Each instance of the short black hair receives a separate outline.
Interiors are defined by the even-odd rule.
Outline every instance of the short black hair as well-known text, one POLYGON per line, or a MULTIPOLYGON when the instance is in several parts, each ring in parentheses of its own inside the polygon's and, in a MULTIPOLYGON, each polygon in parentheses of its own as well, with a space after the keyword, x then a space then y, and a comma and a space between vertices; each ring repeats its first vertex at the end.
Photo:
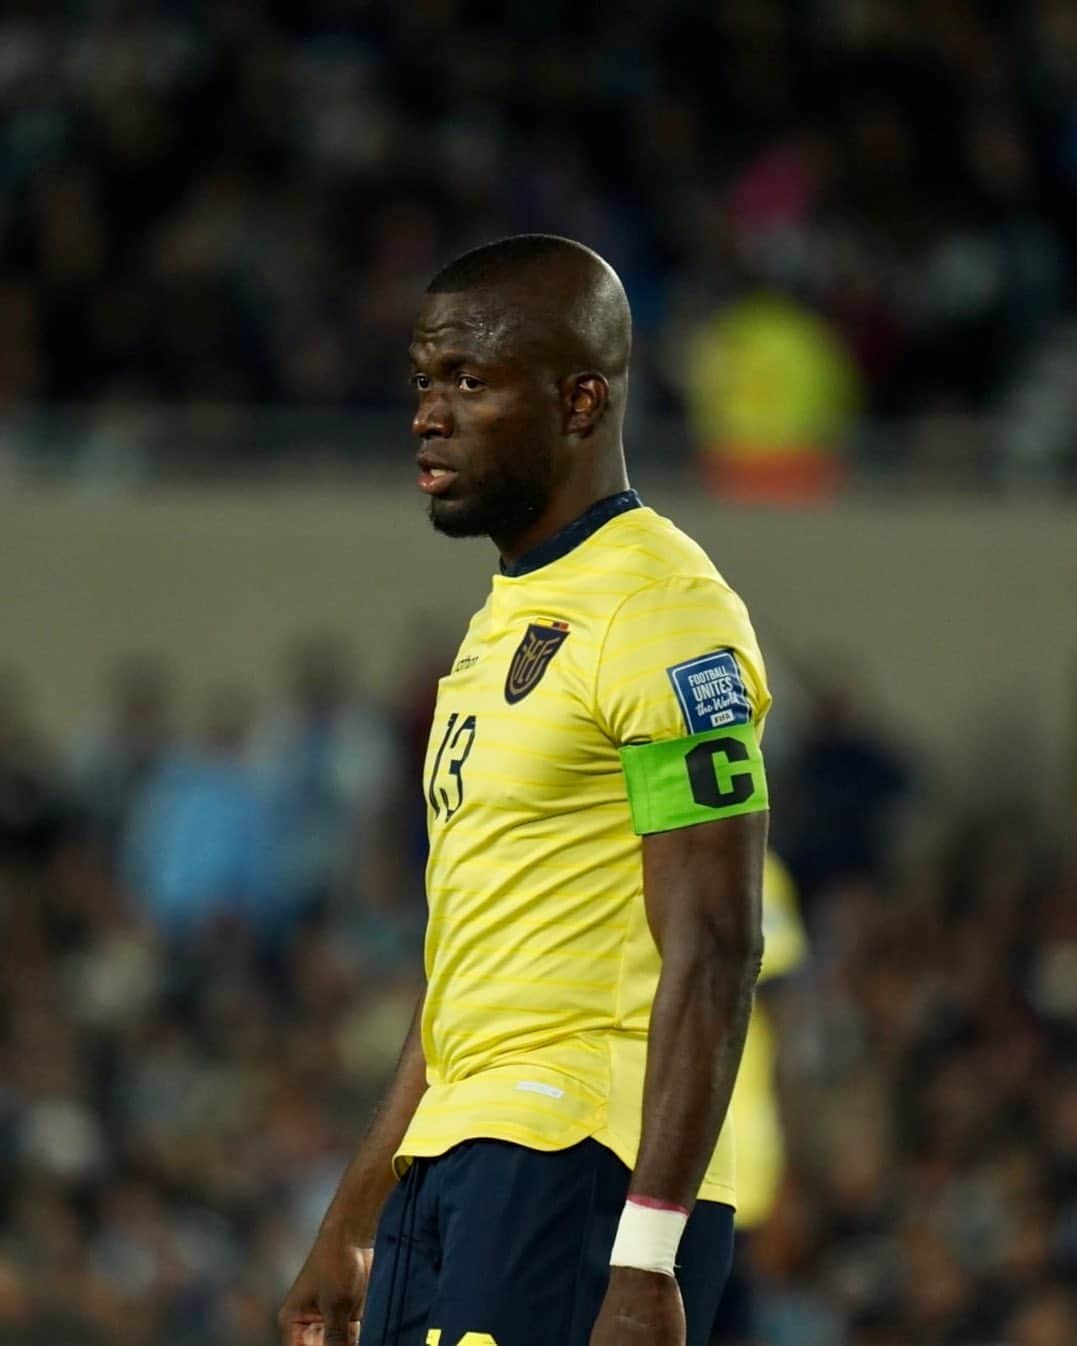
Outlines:
POLYGON ((612 381, 626 376, 631 348, 631 313, 622 283, 613 268, 595 251, 573 240, 550 234, 522 234, 497 240, 466 253, 442 269, 427 286, 427 295, 473 294, 485 299, 501 300, 500 290, 512 289, 514 293, 508 306, 516 322, 525 321, 533 339, 544 338, 557 366, 600 370, 612 381))
POLYGON ((427 287, 427 293, 452 293, 492 286, 515 278, 532 265, 556 256, 574 256, 585 255, 601 263, 602 259, 585 245, 557 235, 533 233, 510 236, 481 246, 462 255, 440 270, 427 287))

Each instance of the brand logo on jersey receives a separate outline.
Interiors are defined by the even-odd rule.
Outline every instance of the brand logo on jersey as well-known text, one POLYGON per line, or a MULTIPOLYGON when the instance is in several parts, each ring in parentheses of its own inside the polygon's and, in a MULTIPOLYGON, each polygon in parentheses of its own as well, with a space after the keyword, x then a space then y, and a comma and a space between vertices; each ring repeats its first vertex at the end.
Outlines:
POLYGON ((510 705, 518 702, 530 693, 542 678, 547 668, 569 633, 568 622, 552 621, 529 624, 526 634, 514 653, 505 682, 505 698, 510 705))

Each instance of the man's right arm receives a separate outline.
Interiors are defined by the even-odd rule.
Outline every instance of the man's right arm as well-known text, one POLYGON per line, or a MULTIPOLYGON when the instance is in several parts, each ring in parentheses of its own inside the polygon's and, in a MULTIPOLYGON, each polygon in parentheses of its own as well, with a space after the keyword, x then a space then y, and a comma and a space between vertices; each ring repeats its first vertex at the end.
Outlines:
POLYGON ((324 1323, 326 1346, 349 1341, 349 1324, 358 1318, 366 1292, 375 1232, 383 1207, 395 1183, 392 1162, 426 1088, 426 1070, 421 1041, 421 1021, 424 997, 420 998, 391 1083, 330 1204, 309 1255, 280 1311, 279 1321, 285 1346, 303 1341, 306 1326, 324 1323))
POLYGON ((426 1088, 426 1070, 421 1041, 421 1021, 424 997, 420 997, 390 1085, 324 1217, 322 1230, 333 1224, 357 1246, 372 1246, 377 1223, 383 1206, 395 1184, 392 1162, 426 1088))

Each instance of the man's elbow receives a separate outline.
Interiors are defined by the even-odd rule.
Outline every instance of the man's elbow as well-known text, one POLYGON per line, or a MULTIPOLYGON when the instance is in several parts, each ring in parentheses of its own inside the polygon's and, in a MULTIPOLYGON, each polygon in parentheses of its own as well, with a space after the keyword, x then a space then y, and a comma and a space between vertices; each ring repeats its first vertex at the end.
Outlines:
POLYGON ((749 1005, 752 1001, 762 965, 764 943, 761 931, 757 936, 721 940, 712 952, 712 970, 709 979, 715 1004, 749 1005))
POLYGON ((744 937, 730 941, 729 946, 721 951, 719 955, 729 970, 736 976, 738 983, 748 990, 754 989, 761 972, 765 948, 765 942, 762 930, 757 929, 747 933, 744 937))
POLYGON ((764 938, 761 928, 730 929, 707 926, 696 931, 691 939, 685 942, 679 957, 667 948, 663 953, 664 969, 670 971, 679 963, 684 979, 711 985, 719 998, 724 998, 733 987, 740 993, 752 993, 761 971, 764 951, 764 938))

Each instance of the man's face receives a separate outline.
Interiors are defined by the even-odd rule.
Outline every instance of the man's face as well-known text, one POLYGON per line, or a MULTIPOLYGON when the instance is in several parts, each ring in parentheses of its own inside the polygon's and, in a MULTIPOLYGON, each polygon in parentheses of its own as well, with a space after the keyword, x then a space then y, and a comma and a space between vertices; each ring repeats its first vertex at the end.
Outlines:
POLYGON ((411 347, 412 379, 419 401, 412 429, 423 443, 418 456, 421 488, 428 494, 430 518, 437 529, 451 536, 492 536, 501 543, 519 536, 547 510, 557 481, 557 453, 562 431, 561 399, 555 374, 534 351, 529 354, 517 310, 502 298, 471 292, 426 295, 418 314, 411 347))

